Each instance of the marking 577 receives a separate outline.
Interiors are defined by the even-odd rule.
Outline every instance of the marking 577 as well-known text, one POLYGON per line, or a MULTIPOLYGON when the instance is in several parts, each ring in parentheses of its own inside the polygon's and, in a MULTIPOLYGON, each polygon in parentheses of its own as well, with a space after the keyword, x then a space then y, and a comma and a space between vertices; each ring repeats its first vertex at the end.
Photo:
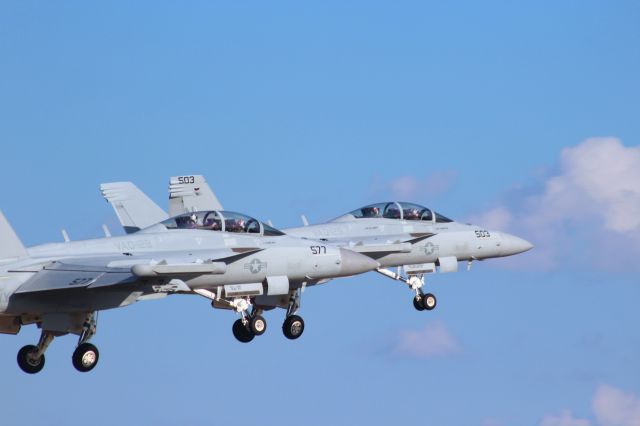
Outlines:
POLYGON ((327 247, 325 246, 310 246, 311 251, 313 255, 327 254, 327 247))

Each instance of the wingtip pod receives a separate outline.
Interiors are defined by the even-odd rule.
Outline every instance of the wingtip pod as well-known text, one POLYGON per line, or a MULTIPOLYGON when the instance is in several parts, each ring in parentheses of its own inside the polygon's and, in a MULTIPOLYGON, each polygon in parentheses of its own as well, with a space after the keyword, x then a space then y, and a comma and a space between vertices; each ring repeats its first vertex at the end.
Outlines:
POLYGON ((0 209, 0 259, 17 259, 27 257, 29 256, 24 246, 12 227, 11 226, 4 215, 4 214, 0 209))

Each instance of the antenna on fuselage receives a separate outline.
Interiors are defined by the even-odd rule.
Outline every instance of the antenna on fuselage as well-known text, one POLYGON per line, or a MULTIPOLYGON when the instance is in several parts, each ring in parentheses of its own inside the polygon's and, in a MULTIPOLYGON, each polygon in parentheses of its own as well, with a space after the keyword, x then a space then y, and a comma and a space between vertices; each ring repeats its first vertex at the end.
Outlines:
POLYGON ((112 235, 107 225, 105 224, 103 224, 102 227, 103 232, 106 238, 110 238, 112 235))
POLYGON ((305 214, 301 215, 301 219, 304 226, 309 226, 309 223, 305 215, 303 215, 305 214))
POLYGON ((68 234, 66 230, 64 229, 62 229, 61 232, 65 243, 71 242, 68 234))

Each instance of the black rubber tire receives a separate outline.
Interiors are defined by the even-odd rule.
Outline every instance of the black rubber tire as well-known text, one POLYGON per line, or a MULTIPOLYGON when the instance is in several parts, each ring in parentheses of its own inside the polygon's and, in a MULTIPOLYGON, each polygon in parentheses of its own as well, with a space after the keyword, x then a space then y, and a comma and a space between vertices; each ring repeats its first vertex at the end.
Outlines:
POLYGON ((234 337, 239 341, 243 343, 247 343, 252 341, 254 339, 255 335, 243 324, 242 319, 239 319, 234 322, 232 329, 234 337))
POLYGON ((413 305, 416 310, 420 311, 424 311, 425 309, 424 305, 423 304, 423 299, 421 296, 417 295, 416 295, 413 300, 413 305))
POLYGON ((92 370, 97 365, 99 358, 99 352, 96 346, 90 343, 81 343, 74 351, 72 357, 72 363, 75 368, 80 372, 88 372, 92 370))
POLYGON ((265 333, 267 328, 267 323, 265 319, 259 315, 255 315, 257 316, 252 317, 249 323, 250 330, 255 336, 259 336, 265 333))
POLYGON ((283 333, 285 337, 291 340, 297 339, 303 334, 304 330, 304 321, 301 316, 295 315, 291 315, 284 320, 283 327, 283 333))
POLYGON ((437 301, 436 297, 432 294, 428 293, 423 296, 422 301, 424 308, 425 309, 429 311, 434 310, 437 305, 437 301))
POLYGON ((43 353, 36 364, 28 359, 28 354, 34 352, 38 350, 37 346, 33 345, 26 345, 20 349, 17 355, 17 361, 20 369, 26 373, 30 374, 34 374, 40 372, 43 368, 45 364, 45 357, 43 353))

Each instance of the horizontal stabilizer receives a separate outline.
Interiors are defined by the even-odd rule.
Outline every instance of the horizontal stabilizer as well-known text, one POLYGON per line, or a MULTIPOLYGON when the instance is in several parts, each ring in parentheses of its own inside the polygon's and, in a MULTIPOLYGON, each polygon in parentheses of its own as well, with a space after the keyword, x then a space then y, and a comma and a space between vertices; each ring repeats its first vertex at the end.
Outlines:
POLYGON ((13 229, 6 219, 3 213, 0 210, 0 259, 15 258, 23 258, 28 256, 25 248, 13 229))

